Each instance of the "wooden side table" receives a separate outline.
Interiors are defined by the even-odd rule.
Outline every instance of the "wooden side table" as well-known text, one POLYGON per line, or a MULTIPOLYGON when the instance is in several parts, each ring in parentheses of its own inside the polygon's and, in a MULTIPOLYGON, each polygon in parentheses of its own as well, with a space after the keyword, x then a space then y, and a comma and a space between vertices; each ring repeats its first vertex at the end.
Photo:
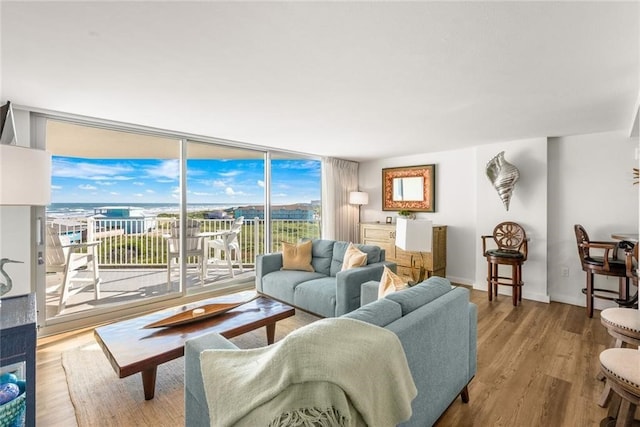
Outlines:
POLYGON ((35 427, 35 419, 36 371, 35 366, 36 334, 36 307, 35 294, 26 295, 4 298, 0 300, 0 367, 22 363, 25 363, 26 397, 26 410, 25 425, 29 427, 35 427))

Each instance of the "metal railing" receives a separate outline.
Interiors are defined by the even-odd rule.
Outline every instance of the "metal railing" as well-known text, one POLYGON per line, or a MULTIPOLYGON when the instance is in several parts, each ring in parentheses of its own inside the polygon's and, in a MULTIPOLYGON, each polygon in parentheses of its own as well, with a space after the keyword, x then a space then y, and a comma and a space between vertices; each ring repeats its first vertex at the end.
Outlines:
MULTIPOLYGON (((101 241, 98 252, 98 264, 102 267, 164 267, 167 263, 167 237, 170 233, 171 224, 175 222, 175 218, 110 219, 106 218, 95 219, 96 218, 63 218, 49 219, 59 233, 67 235, 72 242, 82 242, 101 241)), ((272 252, 280 250, 281 241, 295 242, 302 238, 320 238, 320 220, 272 220, 271 224, 272 240, 272 252)), ((240 246, 243 265, 251 266, 255 264, 255 256, 264 252, 264 220, 254 218, 245 220, 238 238, 240 246)), ((198 219, 201 225, 200 232, 216 232, 230 229, 234 219, 198 219)))

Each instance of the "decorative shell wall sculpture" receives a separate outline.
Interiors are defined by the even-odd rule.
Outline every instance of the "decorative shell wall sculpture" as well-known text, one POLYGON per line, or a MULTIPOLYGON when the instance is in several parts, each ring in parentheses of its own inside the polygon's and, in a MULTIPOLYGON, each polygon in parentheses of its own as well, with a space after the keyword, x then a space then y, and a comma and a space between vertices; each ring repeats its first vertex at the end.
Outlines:
POLYGON ((487 163, 486 170, 486 174, 492 184, 497 191, 507 211, 509 210, 510 201, 515 184, 520 176, 518 168, 504 159, 504 150, 494 157, 487 163))

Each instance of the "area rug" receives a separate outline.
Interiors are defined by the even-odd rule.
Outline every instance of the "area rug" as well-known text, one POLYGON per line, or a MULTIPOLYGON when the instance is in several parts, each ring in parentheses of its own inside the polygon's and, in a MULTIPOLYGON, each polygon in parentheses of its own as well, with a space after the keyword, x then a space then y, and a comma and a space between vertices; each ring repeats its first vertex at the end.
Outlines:
MULTIPOLYGON (((136 374, 120 379, 112 368, 98 344, 94 343, 62 353, 61 361, 65 372, 70 396, 74 407, 77 421, 79 427, 109 427, 136 426, 171 427, 184 425, 184 357, 158 366, 154 399, 145 402, 140 374, 136 374)), ((299 311, 294 317, 278 322, 276 329, 276 340, 280 339, 293 330, 317 319, 316 317, 299 311)), ((266 336, 264 328, 231 339, 239 348, 253 348, 266 345, 266 336)))

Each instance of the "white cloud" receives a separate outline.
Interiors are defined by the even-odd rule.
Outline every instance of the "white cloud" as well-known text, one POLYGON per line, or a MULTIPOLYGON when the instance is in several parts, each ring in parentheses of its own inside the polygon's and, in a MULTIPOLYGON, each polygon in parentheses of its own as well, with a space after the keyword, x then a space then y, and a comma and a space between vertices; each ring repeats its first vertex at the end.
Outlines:
POLYGON ((96 190, 97 188, 97 187, 87 184, 83 184, 78 186, 78 188, 82 190, 96 190))
POLYGON ((52 185, 51 188, 53 190, 59 190, 63 189, 63 186, 56 185, 52 185))
POLYGON ((150 193, 151 194, 155 193, 155 191, 151 189, 147 189, 146 192, 146 193, 150 193))
POLYGON ((134 168, 126 164, 108 165, 78 161, 70 161, 54 157, 52 161, 52 177, 72 178, 90 180, 126 180, 133 179, 126 176, 127 173, 135 172, 134 168))
POLYGON ((258 180, 257 182, 258 186, 264 188, 265 184, 266 183, 262 180, 258 180))
POLYGON ((233 177, 238 175, 242 172, 240 171, 230 171, 228 172, 221 172, 217 174, 224 177, 233 177))
POLYGON ((203 192, 197 192, 193 191, 195 192, 189 192, 192 194, 196 196, 209 196, 213 195, 211 193, 203 192))
POLYGON ((162 161, 156 166, 147 167, 145 171, 148 176, 163 179, 161 178, 168 179, 174 181, 178 179, 179 175, 179 160, 173 159, 169 160, 162 161))
POLYGON ((116 196, 120 195, 120 193, 116 192, 111 192, 108 194, 116 196))
POLYGON ((142 182, 136 181, 131 183, 133 184, 132 185, 142 186, 146 185, 142 182))
POLYGON ((140 197, 144 197, 144 194, 140 193, 134 193, 133 196, 140 197))

